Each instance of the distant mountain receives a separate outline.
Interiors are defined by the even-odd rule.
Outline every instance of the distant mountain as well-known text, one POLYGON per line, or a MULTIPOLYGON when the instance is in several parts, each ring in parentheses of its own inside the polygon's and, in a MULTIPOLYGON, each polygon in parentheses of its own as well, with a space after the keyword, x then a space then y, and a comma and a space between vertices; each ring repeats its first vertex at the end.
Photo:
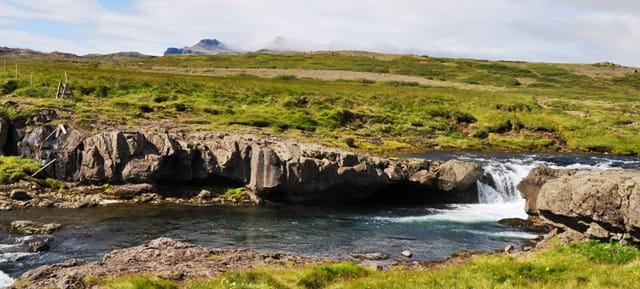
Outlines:
POLYGON ((240 52, 229 48, 224 44, 216 39, 202 39, 196 44, 190 47, 177 48, 173 47, 167 48, 163 55, 182 54, 234 54, 240 52))
POLYGON ((312 51, 323 50, 329 50, 328 46, 310 41, 281 37, 277 37, 268 41, 260 42, 256 42, 240 44, 230 45, 225 44, 216 39, 203 39, 195 45, 190 47, 179 48, 171 47, 166 49, 163 55, 184 54, 237 54, 255 52, 279 53, 312 51))

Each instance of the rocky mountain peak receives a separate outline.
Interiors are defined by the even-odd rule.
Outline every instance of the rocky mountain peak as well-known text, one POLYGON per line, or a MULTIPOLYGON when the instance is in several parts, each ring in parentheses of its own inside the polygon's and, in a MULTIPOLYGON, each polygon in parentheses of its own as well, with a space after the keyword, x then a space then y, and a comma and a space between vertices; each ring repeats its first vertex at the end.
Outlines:
POLYGON ((194 46, 199 47, 206 49, 220 48, 224 48, 225 47, 221 42, 216 39, 202 39, 194 46))

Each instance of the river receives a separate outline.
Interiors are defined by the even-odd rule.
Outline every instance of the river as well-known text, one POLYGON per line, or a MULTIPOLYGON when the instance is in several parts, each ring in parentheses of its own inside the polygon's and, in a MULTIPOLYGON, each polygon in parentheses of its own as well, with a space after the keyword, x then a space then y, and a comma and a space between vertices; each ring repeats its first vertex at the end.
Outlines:
POLYGON ((384 206, 340 207, 267 206, 253 207, 191 207, 175 205, 156 206, 148 205, 116 205, 108 207, 76 210, 47 209, 1 212, 0 227, 0 288, 10 285, 13 279, 29 269, 74 258, 98 259, 111 250, 138 245, 161 236, 176 238, 202 245, 220 247, 243 247, 267 251, 280 251, 309 256, 346 257, 353 252, 371 251, 387 253, 393 258, 399 258, 402 250, 411 250, 416 260, 442 260, 459 250, 494 251, 511 244, 518 246, 539 236, 498 224, 498 219, 514 217, 526 218, 523 208, 524 202, 515 186, 536 165, 546 165, 558 168, 576 168, 597 170, 625 168, 640 168, 640 158, 579 155, 523 154, 497 154, 439 153, 412 155, 418 157, 444 160, 454 158, 479 162, 484 166, 487 179, 478 182, 480 204, 454 204, 443 206, 384 206), (59 223, 64 226, 53 234, 54 240, 49 251, 42 253, 27 253, 22 244, 29 236, 16 236, 6 230, 10 221, 20 219, 59 223))

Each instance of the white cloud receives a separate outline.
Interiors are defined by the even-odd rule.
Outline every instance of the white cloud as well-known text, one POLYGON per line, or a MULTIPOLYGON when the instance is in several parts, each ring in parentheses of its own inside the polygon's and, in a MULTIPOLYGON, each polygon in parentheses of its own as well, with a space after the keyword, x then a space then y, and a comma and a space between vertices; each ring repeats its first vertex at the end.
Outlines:
MULTIPOLYGON (((303 48, 350 49, 363 49, 398 52, 412 52, 436 55, 499 59, 516 59, 541 61, 590 62, 609 60, 630 65, 640 65, 640 55, 635 50, 634 43, 640 43, 640 2, 628 0, 599 1, 595 0, 488 0, 484 1, 464 0, 437 1, 329 0, 321 1, 279 0, 270 1, 248 0, 222 1, 188 0, 176 1, 134 0, 129 11, 116 12, 105 9, 95 0, 80 1, 72 0, 21 1, 0 1, 0 25, 4 21, 24 22, 36 19, 78 23, 79 31, 83 36, 70 51, 78 53, 135 50, 150 54, 160 54, 167 46, 189 46, 204 38, 213 38, 248 49, 257 49, 279 35, 303 48)), ((48 51, 67 49, 67 43, 41 41, 40 46, 32 48, 48 51)))

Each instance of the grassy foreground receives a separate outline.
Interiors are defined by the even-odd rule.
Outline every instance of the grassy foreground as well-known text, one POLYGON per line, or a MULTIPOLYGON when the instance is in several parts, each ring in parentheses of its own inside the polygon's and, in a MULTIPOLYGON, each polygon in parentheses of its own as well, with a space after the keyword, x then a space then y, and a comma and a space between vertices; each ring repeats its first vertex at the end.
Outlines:
POLYGON ((180 283, 176 283, 152 277, 122 277, 106 280, 92 280, 93 284, 102 288, 123 289, 172 289, 182 288, 197 289, 232 288, 302 288, 307 289, 332 288, 499 288, 636 288, 640 282, 640 259, 637 247, 614 244, 605 244, 592 241, 584 243, 577 243, 518 256, 498 255, 500 254, 476 256, 464 261, 449 263, 429 269, 393 269, 386 271, 370 271, 352 263, 343 263, 314 266, 300 269, 265 267, 243 272, 229 272, 214 280, 193 280, 180 283))
POLYGON ((12 69, 17 62, 19 69, 18 78, 11 69, 0 73, 0 97, 20 103, 18 109, 8 106, 0 108, 0 117, 31 120, 30 116, 42 107, 58 110, 60 122, 96 131, 109 127, 172 125, 195 130, 199 129, 275 133, 329 145, 376 152, 422 151, 434 148, 447 149, 598 152, 625 155, 639 155, 640 148, 640 75, 636 69, 607 64, 579 65, 489 61, 345 52, 332 53, 256 54, 208 56, 172 56, 117 61, 108 57, 48 59, 44 56, 20 58, 0 56, 12 69), (73 97, 63 100, 53 99, 59 82, 67 72, 73 97), (297 76, 298 70, 326 75, 338 73, 340 79, 330 79, 297 76), (276 70, 280 75, 258 77, 255 69, 276 70), (419 81, 405 81, 405 76, 417 77, 419 81), (379 80, 380 73, 388 80, 379 80))

